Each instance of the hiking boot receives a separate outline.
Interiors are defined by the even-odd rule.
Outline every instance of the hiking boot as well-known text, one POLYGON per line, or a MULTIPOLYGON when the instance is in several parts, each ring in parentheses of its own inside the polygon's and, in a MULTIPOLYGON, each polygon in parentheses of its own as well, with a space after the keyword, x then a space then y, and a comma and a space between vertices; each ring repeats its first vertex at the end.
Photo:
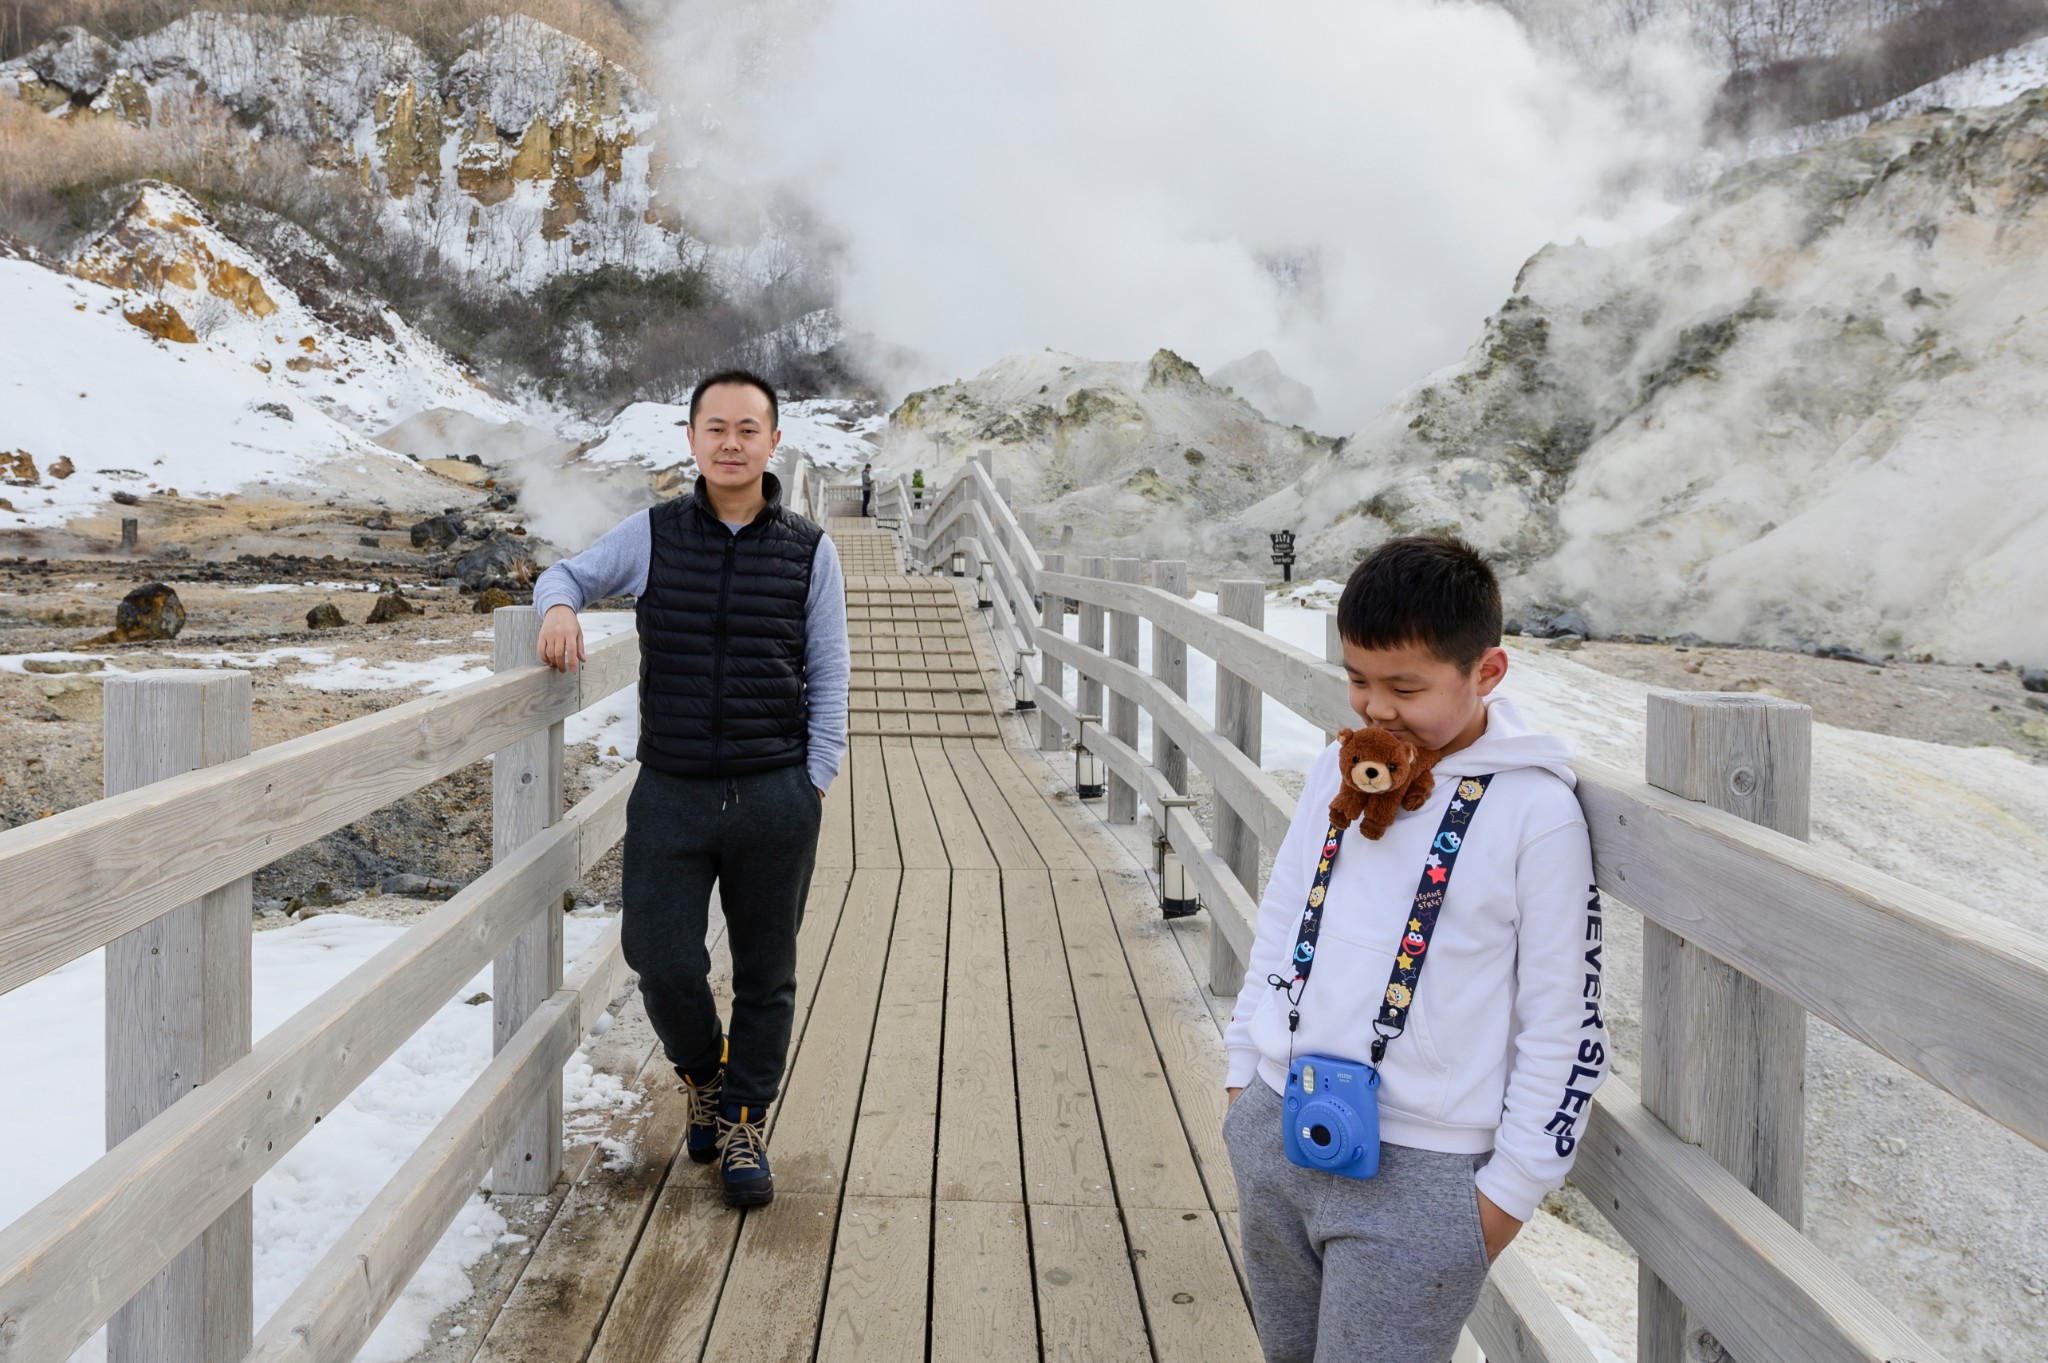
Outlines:
POLYGON ((688 1100, 687 1153, 693 1162, 703 1164, 712 1162, 718 1156, 718 1118, 722 1097, 723 1067, 729 1055, 729 1038, 722 1038, 720 1064, 708 1076, 679 1070, 683 1090, 688 1100))
POLYGON ((765 1124, 766 1110, 765 1106, 729 1104, 722 1105, 718 1119, 718 1150, 720 1154, 724 1201, 729 1208, 765 1205, 773 1200, 773 1180, 766 1152, 765 1124))

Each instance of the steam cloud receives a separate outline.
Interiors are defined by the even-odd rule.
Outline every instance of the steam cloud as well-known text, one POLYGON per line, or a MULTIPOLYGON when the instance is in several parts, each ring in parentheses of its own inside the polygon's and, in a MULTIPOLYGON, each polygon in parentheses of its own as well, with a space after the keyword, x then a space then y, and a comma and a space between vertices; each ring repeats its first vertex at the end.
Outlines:
POLYGON ((1102 359, 1142 358, 1163 344, 1209 369, 1262 347, 1317 391, 1324 429, 1349 431, 1396 392, 1463 351, 1531 253, 1548 240, 1603 239, 1665 215, 1656 177, 1686 156, 1715 79, 1670 47, 1639 43, 1620 77, 1595 89, 1582 70, 1541 54, 1504 10, 1455 0, 1292 0, 1253 6, 1237 0, 917 4, 907 0, 689 0, 674 9, 667 53, 692 228, 739 242, 758 237, 764 219, 804 222, 837 268, 846 323, 918 358, 893 378, 905 387, 970 374, 1006 354, 1048 346, 1102 359))

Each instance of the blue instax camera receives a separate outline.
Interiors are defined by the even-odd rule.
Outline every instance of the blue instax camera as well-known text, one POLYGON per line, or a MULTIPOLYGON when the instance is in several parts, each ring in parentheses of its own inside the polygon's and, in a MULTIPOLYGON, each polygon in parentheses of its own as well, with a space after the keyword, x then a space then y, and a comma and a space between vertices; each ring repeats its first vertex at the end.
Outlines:
POLYGON ((1372 1065, 1313 1054, 1293 1059, 1283 1100, 1283 1135, 1285 1157, 1298 1166, 1344 1177, 1367 1179, 1377 1174, 1380 1146, 1376 1091, 1381 1079, 1372 1065))

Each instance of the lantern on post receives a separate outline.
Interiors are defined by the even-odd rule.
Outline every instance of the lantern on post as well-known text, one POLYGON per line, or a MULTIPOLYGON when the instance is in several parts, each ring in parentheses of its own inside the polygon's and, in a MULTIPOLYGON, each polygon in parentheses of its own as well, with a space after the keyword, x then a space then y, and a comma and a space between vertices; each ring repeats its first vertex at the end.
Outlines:
POLYGON ((1085 725, 1089 722, 1101 723, 1101 715, 1080 715, 1075 718, 1079 729, 1074 746, 1075 760, 1074 786, 1077 798, 1083 801, 1102 798, 1106 792, 1106 769, 1102 759, 1085 746, 1085 725))
POLYGON ((1035 649, 1021 649, 1018 654, 1013 674, 1014 682, 1013 690, 1016 697, 1015 709, 1020 712, 1035 711, 1034 686, 1026 659, 1037 655, 1035 649))
POLYGON ((977 604, 980 609, 989 610, 994 608, 989 580, 990 561, 983 559, 977 581, 977 604))
POLYGON ((1176 808, 1192 808, 1195 803, 1192 799, 1169 797, 1161 802, 1161 811, 1154 846, 1155 857, 1154 870, 1158 885, 1161 916, 1169 920, 1193 915, 1201 909, 1200 900, 1189 880, 1184 863, 1171 845, 1166 826, 1169 811, 1176 808))
POLYGON ((953 577, 964 577, 965 559, 963 551, 957 547, 951 552, 950 565, 950 572, 953 577))

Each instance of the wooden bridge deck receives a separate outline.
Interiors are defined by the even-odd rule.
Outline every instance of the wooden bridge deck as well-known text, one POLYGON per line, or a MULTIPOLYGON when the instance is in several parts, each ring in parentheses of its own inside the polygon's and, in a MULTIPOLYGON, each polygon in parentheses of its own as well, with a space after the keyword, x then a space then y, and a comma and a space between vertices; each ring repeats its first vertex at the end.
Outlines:
MULTIPOLYGON (((1236 1198, 1221 1145, 1221 1040, 1195 968, 1207 952, 1200 936, 1184 943, 1159 919, 1142 869, 1029 744, 1023 725, 996 712, 1008 709, 986 632, 963 585, 849 569, 849 604, 856 647, 855 737, 829 801, 801 942, 796 1027, 783 1099, 770 1110, 777 1200, 770 1208, 731 1212, 721 1205, 715 1171, 677 1157, 683 1117, 674 1079, 634 1005, 606 1041, 646 1101, 606 1133, 590 1133, 569 1166, 574 1184, 486 1325, 468 1317, 475 1358, 497 1363, 654 1363, 655 1360, 1254 1359, 1257 1349, 1235 1260, 1236 1198), (629 1153, 606 1163, 593 1137, 623 1141, 629 1153)), ((730 962, 714 945, 714 985, 726 991, 730 962)))

